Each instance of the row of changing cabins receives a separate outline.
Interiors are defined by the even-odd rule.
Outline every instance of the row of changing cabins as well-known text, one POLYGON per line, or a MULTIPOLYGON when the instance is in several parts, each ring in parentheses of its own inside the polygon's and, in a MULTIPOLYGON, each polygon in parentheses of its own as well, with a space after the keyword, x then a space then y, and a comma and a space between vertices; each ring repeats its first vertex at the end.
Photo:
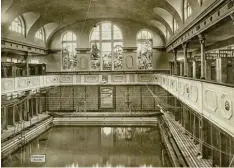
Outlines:
POLYGON ((19 77, 32 76, 45 75, 46 73, 46 64, 31 64, 23 63, 5 62, 1 62, 1 76, 2 78, 13 77, 19 77))
MULTIPOLYGON (((208 80, 216 82, 234 84, 234 49, 228 49, 224 50, 219 50, 219 52, 209 52, 205 53, 205 75, 206 73, 205 79, 208 80)), ((201 75, 201 57, 200 55, 196 55, 193 57, 189 57, 188 60, 188 72, 187 77, 198 79, 200 79, 201 75)), ((172 75, 184 76, 184 60, 181 60, 177 61, 177 69, 175 69, 175 63, 176 62, 172 61, 169 62, 170 66, 171 74, 172 75)))

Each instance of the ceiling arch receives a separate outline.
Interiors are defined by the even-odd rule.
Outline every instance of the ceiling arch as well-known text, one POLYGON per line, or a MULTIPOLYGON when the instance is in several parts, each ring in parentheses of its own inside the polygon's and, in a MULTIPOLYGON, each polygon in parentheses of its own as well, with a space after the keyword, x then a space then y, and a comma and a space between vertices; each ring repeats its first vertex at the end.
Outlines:
POLYGON ((58 24, 54 22, 50 23, 49 23, 45 25, 44 24, 44 28, 46 36, 46 39, 47 41, 56 29, 58 26, 58 24))
POLYGON ((157 7, 153 9, 155 13, 163 18, 167 23, 170 27, 171 31, 173 28, 173 17, 169 12, 162 8, 157 7))
POLYGON ((10 7, 13 3, 13 0, 2 0, 1 7, 1 15, 3 16, 5 13, 10 7))
POLYGON ((160 22, 156 20, 151 20, 150 23, 158 28, 163 34, 166 39, 166 33, 167 27, 166 29, 165 25, 160 22))
POLYGON ((177 12, 179 14, 180 18, 183 18, 182 9, 183 11, 182 6, 183 0, 166 0, 173 8, 174 6, 174 8, 177 12))
POLYGON ((22 14, 23 17, 25 22, 26 30, 26 37, 30 29, 33 25, 39 18, 40 17, 40 13, 29 12, 22 14))

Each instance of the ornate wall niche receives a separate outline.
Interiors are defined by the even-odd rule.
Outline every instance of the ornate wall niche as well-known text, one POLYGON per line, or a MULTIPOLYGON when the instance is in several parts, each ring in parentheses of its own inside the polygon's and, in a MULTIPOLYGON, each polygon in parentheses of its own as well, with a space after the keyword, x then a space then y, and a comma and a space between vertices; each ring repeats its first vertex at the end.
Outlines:
POLYGON ((222 114, 224 118, 230 120, 233 115, 233 103, 228 95, 224 94, 221 96, 221 103, 220 101, 221 105, 220 103, 221 106, 220 106, 222 114))
POLYGON ((205 90, 203 103, 204 105, 204 107, 208 108, 210 111, 215 112, 217 110, 218 104, 217 100, 217 96, 215 92, 216 91, 209 90, 205 90))

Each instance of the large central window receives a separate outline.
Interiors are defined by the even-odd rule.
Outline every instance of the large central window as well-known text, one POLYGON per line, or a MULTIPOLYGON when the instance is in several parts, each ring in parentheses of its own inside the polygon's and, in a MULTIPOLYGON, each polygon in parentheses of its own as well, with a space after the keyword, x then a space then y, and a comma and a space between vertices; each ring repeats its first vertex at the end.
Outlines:
POLYGON ((114 24, 110 22, 102 22, 94 27, 91 33, 90 43, 92 50, 93 55, 92 53, 91 64, 91 70, 121 70, 122 68, 122 52, 116 53, 116 51, 122 51, 123 41, 121 30, 114 24), (97 49, 99 50, 94 50, 97 49))

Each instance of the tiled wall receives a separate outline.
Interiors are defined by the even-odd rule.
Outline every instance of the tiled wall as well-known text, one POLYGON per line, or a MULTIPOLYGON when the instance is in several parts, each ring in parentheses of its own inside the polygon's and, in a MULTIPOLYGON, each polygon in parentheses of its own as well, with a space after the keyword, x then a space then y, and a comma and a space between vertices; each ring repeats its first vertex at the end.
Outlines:
MULTIPOLYGON (((128 104, 129 101, 132 106, 132 111, 153 111, 158 110, 157 105, 154 99, 148 90, 147 86, 143 85, 136 85, 134 86, 109 86, 113 88, 113 108, 104 109, 100 107, 100 86, 62 86, 51 89, 49 91, 47 94, 47 111, 54 112, 58 111, 59 112, 66 112, 75 111, 78 105, 80 107, 80 111, 84 111, 84 100, 86 100, 86 107, 87 111, 94 111, 92 112, 101 111, 111 111, 122 112, 129 111, 128 104)), ((156 94, 160 96, 166 96, 166 91, 159 86, 152 86, 154 85, 148 87, 156 94)))

